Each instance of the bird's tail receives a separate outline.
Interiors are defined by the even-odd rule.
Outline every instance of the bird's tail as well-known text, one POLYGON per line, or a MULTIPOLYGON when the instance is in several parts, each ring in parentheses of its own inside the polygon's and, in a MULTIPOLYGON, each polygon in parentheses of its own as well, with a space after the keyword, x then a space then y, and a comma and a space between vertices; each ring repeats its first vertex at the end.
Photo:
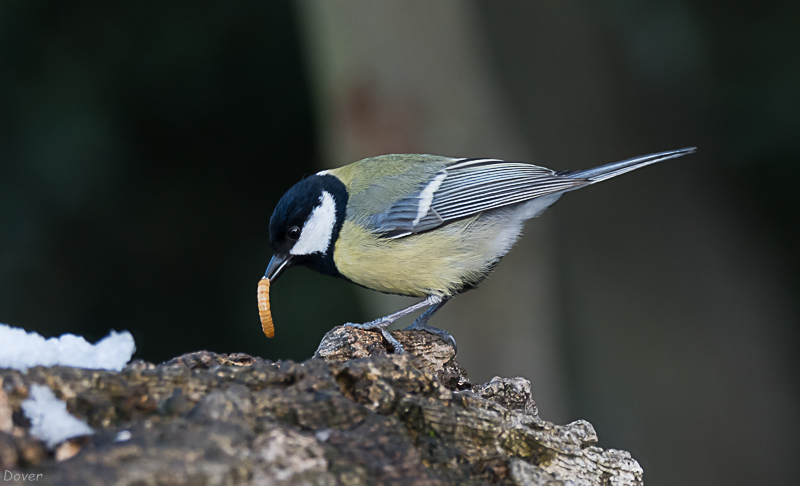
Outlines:
POLYGON ((674 158, 693 153, 696 151, 696 147, 690 147, 681 149, 657 153, 636 157, 622 161, 612 163, 586 170, 577 171, 561 172, 558 174, 568 178, 584 179, 594 182, 599 182, 634 170, 649 165, 669 159, 674 158))

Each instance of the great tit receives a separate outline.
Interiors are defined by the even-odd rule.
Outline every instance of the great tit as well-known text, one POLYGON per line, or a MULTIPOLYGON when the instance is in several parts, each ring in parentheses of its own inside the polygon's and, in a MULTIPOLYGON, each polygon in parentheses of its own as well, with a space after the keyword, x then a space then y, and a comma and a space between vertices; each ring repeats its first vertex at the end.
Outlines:
POLYGON ((417 310, 427 308, 407 329, 420 329, 439 335, 455 348, 455 340, 448 332, 427 325, 431 316, 453 297, 475 287, 486 278, 518 239, 525 221, 541 214, 565 193, 662 161, 695 152, 693 147, 641 156, 586 170, 558 172, 532 164, 482 158, 453 158, 440 156, 409 154, 372 157, 333 170, 324 170, 302 180, 288 190, 278 203, 270 220, 269 231, 273 255, 263 276, 271 282, 292 265, 304 265, 323 274, 344 278, 361 286, 385 293, 424 298, 421 302, 379 319, 362 324, 344 324, 362 329, 378 330, 398 354, 404 348, 386 329, 389 324, 417 310))

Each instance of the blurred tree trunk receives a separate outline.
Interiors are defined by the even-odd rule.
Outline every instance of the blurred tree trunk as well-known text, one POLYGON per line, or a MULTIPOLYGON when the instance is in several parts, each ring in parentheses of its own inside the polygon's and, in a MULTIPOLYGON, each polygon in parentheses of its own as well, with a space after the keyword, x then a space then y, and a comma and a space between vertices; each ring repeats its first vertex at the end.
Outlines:
POLYGON ((547 214, 555 223, 561 284, 561 329, 565 329, 573 403, 609 437, 612 443, 642 453, 648 485, 721 485, 786 484, 796 481, 799 466, 791 451, 800 426, 795 412, 800 404, 790 341, 798 320, 792 298, 781 283, 781 255, 747 221, 748 213, 726 182, 730 163, 722 134, 725 112, 714 111, 712 102, 726 87, 712 83, 702 27, 684 3, 654 2, 645 6, 622 2, 599 3, 582 0, 559 2, 481 2, 480 17, 490 35, 493 68, 521 123, 517 126, 549 167, 584 168, 645 153, 698 145, 698 154, 674 160, 566 196, 547 214))
MULTIPOLYGON (((719 131, 725 112, 713 111, 712 102, 724 88, 710 80, 702 29, 683 3, 661 2, 638 6, 625 2, 598 3, 572 0, 564 2, 302 2, 329 166, 339 165, 367 156, 391 152, 421 152, 470 157, 486 156, 529 161, 557 169, 579 169, 650 152, 699 145, 699 154, 656 166, 568 195, 540 219, 530 223, 520 243, 479 290, 457 298, 433 322, 452 331, 460 343, 460 360, 481 381, 494 374, 530 377, 543 418, 558 421, 587 417, 614 445, 632 450, 642 461, 650 484, 712 485, 785 484, 799 472, 791 447, 800 427, 795 411, 800 404, 789 339, 798 321, 791 297, 780 283, 782 269, 776 252, 743 218, 747 213, 726 185, 726 150, 719 131), (568 376, 570 400, 564 400, 563 375, 568 376)), ((372 312, 380 316, 406 303, 380 299, 372 312)))
MULTIPOLYGON (((318 0, 300 3, 322 124, 321 131, 326 166, 339 166, 365 157, 389 153, 429 153, 448 156, 491 157, 528 161, 533 157, 520 137, 486 59, 486 48, 473 2, 376 2, 364 1, 333 2, 318 0)), ((433 325, 450 330, 459 342, 459 358, 478 383, 495 375, 524 376, 533 381, 540 408, 548 420, 563 421, 568 418, 562 389, 563 377, 555 339, 554 296, 552 289, 552 233, 546 220, 534 221, 516 248, 502 262, 497 272, 477 290, 456 298, 436 316, 433 325)), ((390 313, 409 303, 407 299, 363 291, 373 318, 390 313)))

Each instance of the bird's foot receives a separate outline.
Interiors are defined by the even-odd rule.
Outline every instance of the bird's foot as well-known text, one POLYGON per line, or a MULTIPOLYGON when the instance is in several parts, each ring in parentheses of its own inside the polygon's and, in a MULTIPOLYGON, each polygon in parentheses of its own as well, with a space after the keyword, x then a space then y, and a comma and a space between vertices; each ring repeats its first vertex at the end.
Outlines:
POLYGON ((391 322, 387 322, 379 318, 378 320, 365 323, 346 323, 342 326, 365 330, 380 331, 384 340, 392 347, 395 354, 401 354, 405 352, 403 345, 395 338, 391 334, 386 328, 391 322))
POLYGON ((422 330, 438 336, 451 346, 457 355, 457 344, 455 339, 452 334, 445 330, 436 328, 428 325, 426 321, 421 321, 417 319, 409 326, 403 330, 422 330))

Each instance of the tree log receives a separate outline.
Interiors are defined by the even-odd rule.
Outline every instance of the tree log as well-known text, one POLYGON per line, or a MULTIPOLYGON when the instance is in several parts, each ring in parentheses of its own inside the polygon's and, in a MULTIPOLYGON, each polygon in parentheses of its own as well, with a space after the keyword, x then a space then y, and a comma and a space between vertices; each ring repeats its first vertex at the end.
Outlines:
POLYGON ((594 428, 582 419, 560 427, 539 418, 529 383, 525 378, 495 378, 483 385, 472 385, 456 361, 453 350, 440 339, 422 331, 392 333, 406 348, 406 354, 392 354, 378 333, 339 327, 326 334, 314 358, 305 362, 271 361, 242 354, 224 355, 203 351, 185 355, 160 365, 134 361, 121 372, 41 367, 26 371, 0 370, 0 416, 14 418, 10 430, 0 430, 0 467, 13 473, 42 474, 37 484, 105 485, 110 484, 297 484, 326 485, 395 484, 642 485, 642 468, 627 452, 599 449, 594 428), (33 383, 48 385, 67 405, 68 411, 93 426, 95 434, 69 441, 52 450, 31 436, 20 406, 33 383))

